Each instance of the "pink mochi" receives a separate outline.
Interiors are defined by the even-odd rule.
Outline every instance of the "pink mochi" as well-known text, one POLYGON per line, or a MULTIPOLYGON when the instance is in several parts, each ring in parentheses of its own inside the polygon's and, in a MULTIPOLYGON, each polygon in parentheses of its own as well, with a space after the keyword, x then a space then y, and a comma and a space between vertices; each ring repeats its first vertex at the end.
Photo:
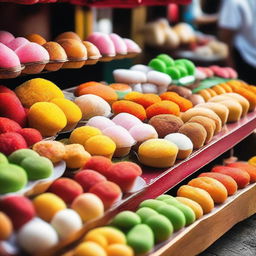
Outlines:
POLYGON ((0 43, 0 68, 11 68, 20 66, 20 61, 18 57, 13 50, 12 50, 6 46, 2 43, 0 43))
POLYGON ((85 125, 90 126, 97 128, 102 131, 107 128, 110 127, 117 125, 113 122, 113 121, 106 117, 102 116, 95 116, 91 118, 90 118, 87 123, 87 124, 85 125))
POLYGON ((142 51, 138 44, 134 42, 134 41, 130 39, 125 38, 123 39, 127 47, 128 54, 129 53, 140 53, 142 51))
POLYGON ((99 50, 102 55, 113 56, 115 56, 116 55, 115 46, 111 39, 110 39, 109 35, 99 32, 94 32, 87 38, 87 42, 88 41, 94 44, 99 50))
POLYGON ((11 49, 15 51, 15 50, 21 46, 22 46, 28 43, 29 42, 26 38, 22 37, 18 37, 14 39, 7 44, 6 45, 11 49))
POLYGON ((43 61, 47 61, 49 60, 49 56, 48 52, 45 48, 38 44, 29 42, 29 43, 26 44, 21 46, 15 51, 19 58, 21 63, 38 62, 43 61))
POLYGON ((4 44, 6 44, 10 42, 10 41, 14 39, 14 37, 10 32, 4 31, 0 31, 0 42, 4 44))
POLYGON ((121 113, 117 115, 111 120, 117 125, 119 125, 123 127, 128 130, 129 130, 134 126, 140 124, 142 124, 142 121, 133 115, 132 115, 128 113, 121 113))
POLYGON ((105 129, 104 131, 103 129, 103 134, 111 138, 115 143, 118 149, 119 148, 130 147, 134 145, 136 142, 127 130, 121 126, 116 125, 105 129))
POLYGON ((137 125, 136 125, 132 127, 129 131, 129 132, 134 139, 138 142, 147 141, 145 140, 151 139, 158 138, 158 135, 154 127, 148 124, 143 124, 145 123, 137 125))
POLYGON ((116 53, 118 54, 122 54, 123 55, 127 54, 127 47, 123 39, 118 35, 114 33, 113 33, 109 35, 110 38, 114 44, 116 53))

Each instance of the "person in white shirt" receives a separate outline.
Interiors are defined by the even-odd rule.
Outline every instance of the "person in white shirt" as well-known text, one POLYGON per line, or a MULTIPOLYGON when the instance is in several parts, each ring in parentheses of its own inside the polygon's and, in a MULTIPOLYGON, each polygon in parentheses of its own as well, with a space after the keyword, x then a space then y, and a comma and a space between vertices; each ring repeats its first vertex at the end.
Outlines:
POLYGON ((220 30, 219 35, 221 40, 228 44, 230 52, 228 62, 229 65, 235 67, 239 74, 239 77, 249 83, 256 85, 256 18, 256 0, 223 0, 218 23, 220 30))

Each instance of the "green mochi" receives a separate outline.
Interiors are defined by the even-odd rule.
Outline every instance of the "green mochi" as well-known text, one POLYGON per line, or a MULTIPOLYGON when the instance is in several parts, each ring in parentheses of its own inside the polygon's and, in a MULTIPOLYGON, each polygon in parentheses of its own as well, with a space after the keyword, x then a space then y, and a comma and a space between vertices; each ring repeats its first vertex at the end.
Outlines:
POLYGON ((159 54, 157 57, 157 59, 159 59, 165 63, 167 68, 168 67, 169 67, 174 65, 174 61, 169 55, 165 54, 159 54))
POLYGON ((177 202, 176 202, 168 199, 163 202, 167 203, 169 205, 175 206, 177 208, 182 211, 186 219, 186 226, 187 226, 193 223, 196 219, 196 217, 194 211, 189 207, 177 201, 177 202))
POLYGON ((173 200, 177 202, 179 201, 174 197, 170 195, 166 194, 164 194, 159 196, 155 199, 157 200, 164 201, 168 199, 173 200))
POLYGON ((139 208, 146 207, 148 207, 152 209, 157 210, 157 208, 162 207, 160 206, 164 206, 167 205, 163 202, 158 200, 153 199, 149 199, 144 201, 139 205, 139 208))
POLYGON ((156 243, 166 240, 172 235, 174 229, 172 224, 168 218, 163 215, 159 214, 157 215, 152 216, 146 220, 145 224, 149 226, 152 230, 154 234, 154 236, 156 243))
POLYGON ((136 212, 136 214, 140 216, 142 223, 145 223, 146 220, 152 216, 159 215, 156 211, 148 207, 143 207, 139 209, 136 212))
POLYGON ((8 164, 8 159, 7 158, 4 154, 0 153, 0 164, 8 164))
POLYGON ((20 167, 13 164, 0 164, 0 194, 4 194, 14 192, 16 192, 22 189, 27 183, 27 175, 24 169, 20 167))
POLYGON ((52 163, 49 159, 44 157, 40 157, 36 156, 37 157, 31 156, 26 158, 21 162, 21 166, 26 170, 27 174, 29 180, 35 180, 47 178, 52 175, 53 171, 54 168, 52 163))
POLYGON ((166 206, 159 207, 157 210, 157 212, 163 215, 168 218, 171 222, 175 231, 180 229, 184 227, 186 224, 186 219, 182 211, 177 208, 177 207, 170 205, 164 205, 166 206))
POLYGON ((132 247, 136 254, 145 253, 149 252, 153 249, 154 245, 154 237, 153 232, 150 227, 144 224, 139 224, 135 226, 128 232, 127 237, 127 244, 132 247))
POLYGON ((174 63, 176 64, 174 65, 179 64, 180 64, 186 67, 186 69, 189 75, 194 75, 195 73, 195 68, 196 70, 194 63, 192 61, 185 59, 178 59, 180 60, 176 60, 174 63))
POLYGON ((183 77, 188 76, 188 73, 186 67, 182 65, 175 65, 175 66, 180 72, 180 78, 183 77))
POLYGON ((166 66, 165 62, 162 61, 162 60, 155 58, 156 59, 152 59, 149 63, 148 66, 149 66, 153 69, 157 71, 165 73, 166 71, 166 66))
POLYGON ((123 211, 115 216, 113 220, 111 221, 111 225, 113 225, 121 229, 126 229, 126 230, 130 229, 136 225, 140 224, 141 222, 140 216, 135 213, 131 211, 123 211))
POLYGON ((181 73, 179 69, 176 67, 169 67, 166 69, 166 73, 174 80, 178 80, 181 76, 181 73))
POLYGON ((20 149, 18 150, 17 150, 10 155, 9 154, 9 159, 10 163, 11 163, 15 164, 20 165, 23 160, 28 157, 39 157, 39 154, 33 150, 29 149, 20 149))

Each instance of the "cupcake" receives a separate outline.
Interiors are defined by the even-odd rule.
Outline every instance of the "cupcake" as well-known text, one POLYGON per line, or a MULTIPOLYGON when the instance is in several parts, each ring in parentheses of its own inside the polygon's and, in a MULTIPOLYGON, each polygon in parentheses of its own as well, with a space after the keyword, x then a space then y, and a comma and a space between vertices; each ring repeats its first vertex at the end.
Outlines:
POLYGON ((136 142, 134 139, 126 129, 121 126, 115 125, 117 126, 112 126, 103 130, 103 134, 107 136, 113 140, 114 141, 116 145, 116 149, 113 156, 116 157, 122 157, 128 155, 131 149, 131 148, 136 142))
POLYGON ((173 143, 169 141, 162 139, 150 139, 141 144, 138 151, 138 155, 139 161, 143 164, 151 167, 164 168, 170 167, 174 165, 178 152, 178 147, 173 143))
POLYGON ((160 139, 171 133, 175 133, 178 132, 179 128, 184 124, 182 120, 178 117, 174 115, 166 114, 160 114, 162 115, 157 115, 153 117, 149 120, 149 124, 153 126, 157 132, 160 139))
POLYGON ((169 141, 173 143, 177 146, 179 151, 178 152, 177 159, 181 159, 182 160, 186 158, 192 153, 193 149, 193 144, 191 140, 185 135, 180 133, 171 133, 164 137, 164 139, 169 141))

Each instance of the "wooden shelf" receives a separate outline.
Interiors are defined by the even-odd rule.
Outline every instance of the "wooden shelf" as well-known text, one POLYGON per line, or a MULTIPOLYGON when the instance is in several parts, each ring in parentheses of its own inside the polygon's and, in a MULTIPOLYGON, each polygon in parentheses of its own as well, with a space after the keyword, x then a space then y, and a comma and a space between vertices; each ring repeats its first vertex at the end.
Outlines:
MULTIPOLYGON (((114 216, 119 212, 125 210, 135 210, 141 201, 151 198, 154 198, 166 192, 207 164, 215 159, 223 153, 230 149, 250 134, 256 129, 256 111, 249 114, 238 122, 230 124, 224 126, 221 132, 215 136, 211 142, 200 149, 192 153, 190 157, 177 163, 172 168, 166 169, 155 169, 143 167, 143 172, 142 177, 146 182, 145 188, 133 194, 127 196, 117 205, 105 213, 104 217, 94 221, 90 222, 78 233, 68 240, 60 244, 47 253, 47 255, 59 255, 64 252, 63 248, 76 240, 80 237, 80 238, 91 229, 100 226, 104 225, 114 216)), ((162 254, 165 255, 172 255, 170 254, 162 254)))

